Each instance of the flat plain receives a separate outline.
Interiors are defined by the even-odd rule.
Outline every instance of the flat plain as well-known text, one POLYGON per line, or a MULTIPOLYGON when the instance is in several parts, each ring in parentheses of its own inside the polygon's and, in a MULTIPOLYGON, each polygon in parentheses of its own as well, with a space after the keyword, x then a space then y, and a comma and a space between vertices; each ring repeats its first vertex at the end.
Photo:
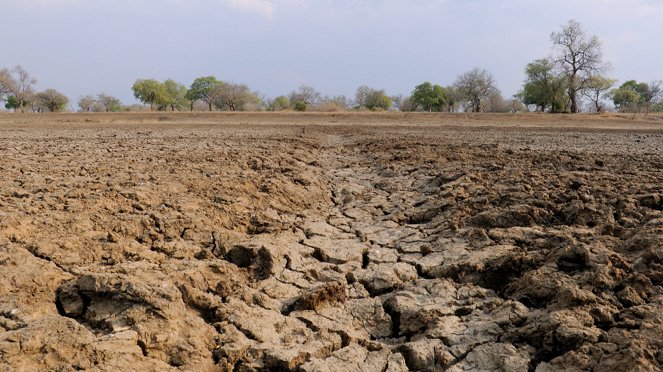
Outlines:
POLYGON ((302 371, 661 370, 663 361, 663 117, 654 115, 427 114, 363 113, 171 113, 30 115, 0 113, 0 370, 220 370, 224 371, 297 370, 302 371))

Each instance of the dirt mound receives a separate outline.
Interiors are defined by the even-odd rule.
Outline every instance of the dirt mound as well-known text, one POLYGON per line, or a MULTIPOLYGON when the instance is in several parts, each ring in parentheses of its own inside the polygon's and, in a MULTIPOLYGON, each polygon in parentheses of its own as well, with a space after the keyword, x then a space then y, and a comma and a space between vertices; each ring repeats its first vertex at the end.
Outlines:
MULTIPOLYGON (((56 369, 381 371, 480 370, 660 370, 663 362, 663 216, 663 157, 656 151, 663 138, 658 130, 561 129, 504 127, 431 127, 436 117, 423 116, 427 126, 343 126, 324 116, 278 117, 274 120, 301 118, 314 121, 304 132, 299 125, 219 126, 209 122, 211 115, 196 124, 179 125, 174 121, 113 126, 102 123, 48 125, 37 128, 13 124, 0 137, 0 146, 6 155, 0 159, 0 302, 0 366, 5 369, 56 369)), ((395 118, 366 116, 373 122, 395 118)))

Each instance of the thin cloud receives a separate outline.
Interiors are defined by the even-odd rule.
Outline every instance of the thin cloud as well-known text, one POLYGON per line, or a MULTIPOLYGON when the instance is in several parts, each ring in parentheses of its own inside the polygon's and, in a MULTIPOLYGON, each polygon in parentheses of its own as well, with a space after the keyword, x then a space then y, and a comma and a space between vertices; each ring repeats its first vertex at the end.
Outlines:
POLYGON ((256 13, 264 17, 269 19, 273 19, 275 6, 274 2, 270 0, 227 0, 226 2, 229 7, 236 9, 256 13))

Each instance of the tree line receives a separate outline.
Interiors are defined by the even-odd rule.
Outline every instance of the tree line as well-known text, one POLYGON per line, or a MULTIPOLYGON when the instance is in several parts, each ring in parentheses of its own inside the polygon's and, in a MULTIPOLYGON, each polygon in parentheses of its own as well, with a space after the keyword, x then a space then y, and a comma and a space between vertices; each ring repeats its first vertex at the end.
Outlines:
MULTIPOLYGON (((525 79, 521 90, 511 98, 503 98, 491 73, 484 69, 476 68, 459 75, 453 83, 447 86, 425 82, 415 86, 409 95, 390 96, 383 90, 365 86, 358 87, 353 98, 342 96, 324 96, 312 86, 304 85, 286 95, 270 98, 250 89, 247 85, 219 80, 214 76, 204 76, 195 79, 188 87, 171 79, 161 82, 154 79, 137 79, 132 87, 134 97, 143 104, 126 106, 117 98, 103 93, 81 97, 77 100, 78 112, 108 112, 146 110, 173 111, 195 110, 204 111, 340 111, 344 110, 454 112, 512 112, 531 111, 556 113, 561 112, 580 112, 585 104, 584 111, 600 112, 609 109, 605 101, 611 101, 615 110, 622 112, 640 112, 663 111, 663 83, 659 80, 648 82, 627 81, 615 88, 617 80, 606 76, 610 66, 602 60, 601 43, 597 36, 588 35, 578 21, 572 20, 550 35, 552 55, 529 62, 525 68, 525 79)), ((19 65, 12 69, 0 68, 0 101, 5 102, 5 108, 18 112, 60 112, 68 109, 69 99, 53 88, 38 92, 34 88, 37 81, 19 65)))

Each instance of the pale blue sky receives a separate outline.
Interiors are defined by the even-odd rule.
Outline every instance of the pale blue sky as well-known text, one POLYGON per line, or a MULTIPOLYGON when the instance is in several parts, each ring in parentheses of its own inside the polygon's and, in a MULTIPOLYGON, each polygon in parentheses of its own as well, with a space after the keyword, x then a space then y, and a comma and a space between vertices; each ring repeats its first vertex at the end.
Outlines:
POLYGON ((427 81, 449 86, 458 74, 476 67, 485 68, 493 74, 505 98, 520 90, 526 63, 551 54, 549 35, 571 19, 577 19, 589 33, 599 36, 603 43, 604 59, 613 65, 609 75, 622 81, 632 79, 643 81, 663 79, 663 1, 657 0, 409 0, 22 0, 0 0, 0 68, 20 64, 38 79, 38 89, 57 88, 75 101, 79 96, 104 92, 119 97, 126 103, 134 102, 130 87, 137 78, 174 79, 188 86, 196 76, 214 75, 222 80, 244 83, 268 96, 286 94, 302 84, 312 85, 326 95, 344 94, 352 97, 358 85, 366 85, 385 90, 390 94, 408 94, 416 84, 427 81))

